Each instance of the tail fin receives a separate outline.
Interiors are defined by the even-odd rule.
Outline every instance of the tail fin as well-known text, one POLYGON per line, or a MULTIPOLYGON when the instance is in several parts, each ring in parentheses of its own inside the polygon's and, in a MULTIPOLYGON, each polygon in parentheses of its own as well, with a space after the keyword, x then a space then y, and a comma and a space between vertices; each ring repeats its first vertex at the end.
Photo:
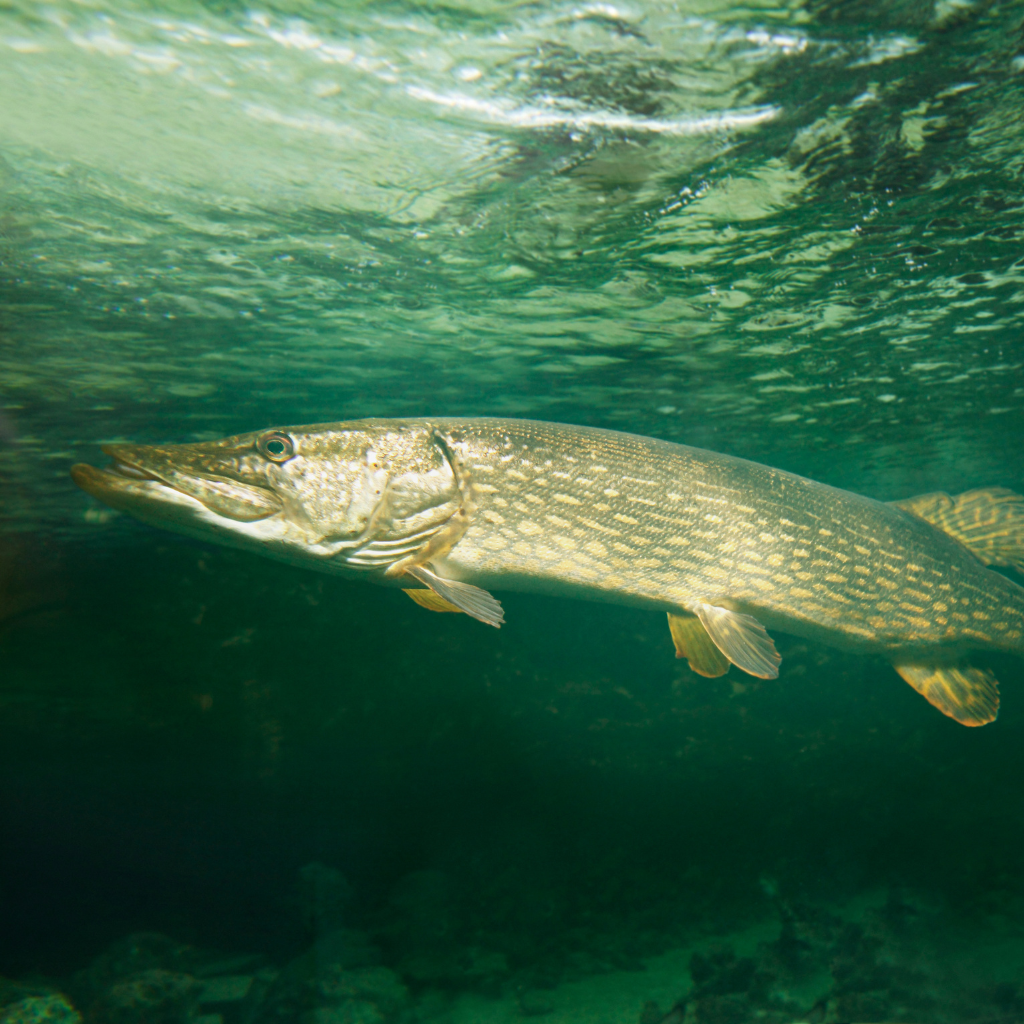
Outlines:
POLYGON ((1024 497, 1004 488, 975 489, 953 497, 941 492, 917 496, 892 503, 915 515, 960 541, 985 565, 1011 566, 1024 574, 1024 497))

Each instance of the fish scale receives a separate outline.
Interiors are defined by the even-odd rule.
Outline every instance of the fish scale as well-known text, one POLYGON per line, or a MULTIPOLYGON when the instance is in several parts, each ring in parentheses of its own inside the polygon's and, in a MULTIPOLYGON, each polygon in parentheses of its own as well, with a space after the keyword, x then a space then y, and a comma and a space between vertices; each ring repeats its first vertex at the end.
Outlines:
POLYGON ((672 443, 591 428, 481 420, 438 422, 450 434, 477 482, 479 516, 445 562, 457 576, 487 586, 602 598, 614 602, 672 609, 699 599, 758 615, 770 626, 806 635, 827 633, 833 645, 881 650, 960 642, 1023 651, 1024 607, 1018 587, 983 567, 965 547, 903 509, 748 461, 672 443))

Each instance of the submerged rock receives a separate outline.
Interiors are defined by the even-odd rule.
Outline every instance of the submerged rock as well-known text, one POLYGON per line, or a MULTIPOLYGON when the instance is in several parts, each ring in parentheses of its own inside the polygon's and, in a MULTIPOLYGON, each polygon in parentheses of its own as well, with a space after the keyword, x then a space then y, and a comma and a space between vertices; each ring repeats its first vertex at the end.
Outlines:
POLYGON ((82 1017, 65 996, 58 993, 32 996, 8 1004, 0 1010, 0 1024, 81 1024, 82 1017))
POLYGON ((319 991, 324 1000, 331 1003, 343 1003, 354 1000, 370 1001, 386 1016, 393 1015, 406 1006, 409 999, 408 992, 399 975, 385 966, 352 970, 340 970, 326 974, 319 982, 319 991))
POLYGON ((149 970, 158 970, 192 975, 197 962, 197 952, 194 947, 158 933, 141 932, 132 934, 114 943, 95 959, 86 971, 76 976, 76 985, 95 997, 107 990, 111 985, 149 970))
POLYGON ((302 1021, 306 1024, 393 1024, 403 1018, 411 1003, 405 984, 395 971, 381 966, 349 967, 343 962, 330 963, 314 948, 288 965, 275 980, 266 994, 254 1019, 257 1024, 302 1021))
POLYGON ((690 959, 690 973, 695 985, 695 995, 700 996, 714 996, 748 992, 754 983, 758 968, 754 960, 748 957, 738 958, 731 947, 716 948, 705 954, 695 952, 690 959))
POLYGON ((352 886, 341 872, 320 862, 311 862, 298 871, 298 903, 303 925, 309 936, 317 937, 341 928, 345 922, 346 913, 354 895, 352 886))
POLYGON ((32 996, 43 996, 51 994, 46 988, 34 987, 18 982, 0 976, 0 1011, 10 1004, 18 1002, 32 996))
POLYGON ((339 928, 320 937, 313 945, 307 955, 319 965, 326 967, 341 967, 346 969, 372 967, 381 963, 382 953, 365 932, 349 928, 339 928))
POLYGON ((139 972, 110 986, 90 1009, 89 1020, 102 1024, 189 1024, 197 1005, 202 985, 190 975, 155 968, 139 972))
POLYGON ((374 1003, 362 1000, 348 1000, 344 1003, 334 1006, 319 1007, 312 1011, 305 1019, 305 1024, 387 1024, 387 1019, 374 1003))
POLYGON ((263 993, 267 986, 255 982, 262 972, 253 970, 265 959, 261 955, 245 954, 228 955, 195 947, 158 933, 140 932, 116 941, 71 980, 69 990, 91 1024, 191 1024, 205 1013, 209 1019, 204 1024, 214 1024, 213 1019, 230 1009, 233 1019, 243 1012, 240 1008, 263 993))
POLYGON ((199 998, 200 1004, 217 1004, 238 1002, 244 1000, 250 992, 253 986, 254 977, 250 975, 224 975, 212 978, 203 984, 199 998))
POLYGON ((553 1012, 555 1008, 555 1004, 549 993, 531 990, 517 993, 516 1002, 520 1014, 525 1017, 536 1017, 545 1016, 553 1012))

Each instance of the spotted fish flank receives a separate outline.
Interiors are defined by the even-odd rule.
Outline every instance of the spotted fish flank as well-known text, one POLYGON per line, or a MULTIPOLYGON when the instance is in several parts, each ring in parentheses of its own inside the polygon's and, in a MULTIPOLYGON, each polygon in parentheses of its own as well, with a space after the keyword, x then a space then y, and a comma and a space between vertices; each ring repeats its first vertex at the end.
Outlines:
POLYGON ((111 469, 75 466, 74 480, 96 496, 149 522, 305 566, 404 588, 421 605, 435 611, 460 611, 496 627, 504 614, 489 588, 539 592, 667 611, 677 651, 700 675, 722 675, 730 663, 755 676, 774 678, 780 661, 766 627, 889 658, 906 680, 944 713, 969 726, 993 720, 999 705, 992 675, 962 661, 975 648, 1024 653, 1024 590, 985 565, 1024 567, 1024 498, 1000 489, 926 495, 889 505, 741 459, 635 435, 567 425, 504 419, 373 420, 269 430, 201 444, 161 446, 110 445, 111 469))

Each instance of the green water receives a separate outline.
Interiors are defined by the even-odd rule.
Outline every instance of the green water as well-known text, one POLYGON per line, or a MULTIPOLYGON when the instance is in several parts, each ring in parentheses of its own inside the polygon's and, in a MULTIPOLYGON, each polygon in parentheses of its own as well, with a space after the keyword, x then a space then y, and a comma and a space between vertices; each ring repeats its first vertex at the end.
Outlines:
POLYGON ((66 471, 77 460, 102 464, 102 441, 189 441, 278 424, 422 414, 527 416, 630 430, 752 458, 883 499, 996 485, 1024 492, 1024 7, 999 0, 613 3, 234 3, 0 0, 0 1022, 11 1024, 76 1013, 110 1024, 374 1024, 537 1020, 642 1024, 710 1024, 851 1020, 1018 1024, 1024 1020, 1024 668, 1012 658, 989 657, 1003 688, 998 722, 970 731, 939 715, 881 662, 779 635, 780 679, 701 679, 676 660, 661 615, 502 593, 508 625, 498 633, 460 616, 432 616, 396 593, 301 572, 141 527, 75 490, 66 471))

